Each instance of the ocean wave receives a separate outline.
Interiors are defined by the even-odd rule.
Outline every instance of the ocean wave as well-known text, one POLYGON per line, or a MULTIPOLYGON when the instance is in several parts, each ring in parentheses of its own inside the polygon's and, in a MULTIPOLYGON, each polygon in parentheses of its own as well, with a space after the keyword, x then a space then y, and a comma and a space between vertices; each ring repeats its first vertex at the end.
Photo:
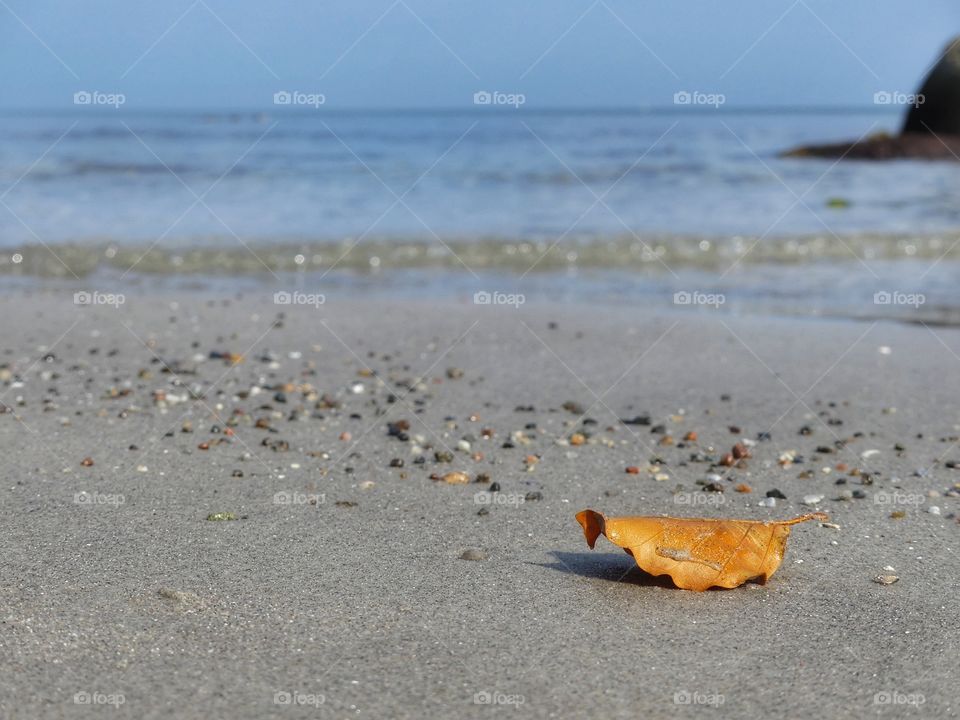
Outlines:
POLYGON ((345 270, 442 269, 530 273, 574 268, 647 271, 667 273, 679 268, 723 273, 739 265, 813 265, 819 263, 849 263, 854 267, 873 262, 960 260, 960 231, 926 235, 830 234, 778 238, 745 236, 715 237, 646 234, 568 238, 559 242, 549 237, 535 239, 487 237, 435 238, 431 240, 394 238, 366 239, 279 239, 222 237, 165 239, 162 246, 140 245, 104 238, 52 245, 29 245, 6 249, 0 259, 0 274, 43 277, 82 277, 102 269, 128 271, 138 274, 239 276, 275 272, 345 270))

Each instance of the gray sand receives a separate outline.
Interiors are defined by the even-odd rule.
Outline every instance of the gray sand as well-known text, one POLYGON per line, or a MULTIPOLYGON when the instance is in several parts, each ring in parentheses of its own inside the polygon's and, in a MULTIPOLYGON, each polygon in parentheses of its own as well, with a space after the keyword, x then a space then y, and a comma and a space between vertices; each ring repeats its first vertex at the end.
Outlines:
POLYGON ((567 307, 474 307, 466 302, 431 305, 329 300, 322 308, 276 307, 266 294, 226 300, 201 295, 128 297, 122 308, 75 307, 67 294, 40 293, 0 302, 6 337, 0 430, 5 460, 0 597, 0 713, 5 717, 552 717, 951 717, 958 708, 958 496, 944 496, 960 479, 957 410, 960 331, 907 325, 743 318, 703 313, 649 316, 635 310, 567 307), (602 538, 591 552, 573 515, 587 506, 607 513, 780 519, 811 511, 801 500, 816 494, 838 530, 810 522, 794 529, 782 567, 767 585, 701 593, 680 591, 635 569, 631 558, 602 538), (693 452, 718 455, 766 430, 745 469, 721 470, 726 493, 689 495, 712 470, 707 462, 687 462, 693 452), (241 400, 238 392, 306 382, 342 406, 319 410, 296 389, 280 404, 270 388, 241 400), (454 470, 488 474, 502 489, 493 496, 484 484, 448 485, 429 476, 454 470), (568 400, 582 405, 591 439, 580 447, 564 444, 580 414, 562 408, 568 400), (651 427, 617 422, 646 413, 677 440, 665 447, 651 427), (232 437, 209 432, 238 408, 246 411, 232 437), (838 462, 873 473, 871 485, 832 469, 838 462), (409 443, 387 435, 387 422, 409 420, 409 443), (239 366, 206 358, 212 350, 246 354, 239 366), (757 505, 773 487, 788 497, 772 508, 757 505), (500 446, 529 423, 537 423, 512 450, 500 446), (783 469, 776 460, 792 449, 805 461, 783 469), (205 400, 169 403, 190 389, 203 390, 205 400), (647 467, 655 456, 669 479, 657 480, 647 467), (863 490, 864 499, 834 500, 843 491, 863 490), (175 367, 180 375, 164 374, 153 353, 175 367), (453 463, 435 463, 434 452, 450 449, 453 463), (893 586, 873 582, 880 573, 900 576, 893 586), (418 434, 427 463, 413 464, 418 434), (217 512, 233 512, 237 521, 207 521, 217 512), (290 505, 274 502, 279 492, 298 494, 290 505), (467 433, 475 436, 469 453, 456 445, 467 433), (698 444, 680 447, 691 429, 699 434, 698 444), (282 328, 269 329, 279 310, 286 310, 282 328), (155 389, 167 392, 167 407, 152 399, 155 389), (736 481, 752 486, 752 494, 733 492, 736 481), (266 417, 275 432, 251 424, 266 417), (525 456, 541 456, 529 473, 525 456))

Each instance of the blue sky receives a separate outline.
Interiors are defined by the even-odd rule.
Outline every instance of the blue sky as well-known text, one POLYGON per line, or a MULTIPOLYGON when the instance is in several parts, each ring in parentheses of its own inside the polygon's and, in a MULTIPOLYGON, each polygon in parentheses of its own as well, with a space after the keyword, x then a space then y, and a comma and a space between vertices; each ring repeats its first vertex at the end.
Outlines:
POLYGON ((72 94, 80 89, 126 95, 126 108, 268 108, 278 89, 324 94, 327 108, 472 108, 472 93, 486 89, 526 95, 526 108, 668 106, 678 90, 724 93, 727 107, 762 105, 869 106, 877 90, 910 92, 946 42, 960 30, 960 5, 955 0, 844 2, 833 0, 745 0, 734 4, 705 0, 524 0, 334 0, 329 2, 228 0, 168 0, 158 3, 134 3, 129 0, 90 0, 69 4, 61 0, 4 0, 0 5, 0 108, 72 108, 72 94))

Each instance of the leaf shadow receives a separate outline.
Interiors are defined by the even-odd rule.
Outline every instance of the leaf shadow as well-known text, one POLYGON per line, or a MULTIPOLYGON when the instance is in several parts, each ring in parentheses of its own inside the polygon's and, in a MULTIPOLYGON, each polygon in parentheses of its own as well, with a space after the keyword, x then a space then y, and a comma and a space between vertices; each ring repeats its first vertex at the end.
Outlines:
POLYGON ((677 588, 669 576, 654 576, 640 569, 627 554, 552 551, 548 553, 556 560, 551 563, 530 563, 535 565, 583 577, 624 583, 646 587, 677 588))

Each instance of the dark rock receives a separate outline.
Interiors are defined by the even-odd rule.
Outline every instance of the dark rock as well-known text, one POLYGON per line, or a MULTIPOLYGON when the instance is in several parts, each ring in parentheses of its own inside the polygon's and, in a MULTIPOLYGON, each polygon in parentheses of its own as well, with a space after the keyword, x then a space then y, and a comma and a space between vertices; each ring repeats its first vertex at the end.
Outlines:
POLYGON ((908 133, 946 135, 960 135, 960 38, 954 38, 947 46, 937 62, 924 80, 918 93, 918 101, 909 111, 902 129, 904 136, 908 133))
MULTIPOLYGON (((945 49, 915 95, 915 102, 911 104, 899 135, 879 134, 857 141, 799 147, 786 151, 782 156, 798 158, 831 158, 865 160, 885 160, 905 158, 960 161, 960 38, 954 38, 945 49)), ((883 101, 875 96, 875 103, 883 101)))

